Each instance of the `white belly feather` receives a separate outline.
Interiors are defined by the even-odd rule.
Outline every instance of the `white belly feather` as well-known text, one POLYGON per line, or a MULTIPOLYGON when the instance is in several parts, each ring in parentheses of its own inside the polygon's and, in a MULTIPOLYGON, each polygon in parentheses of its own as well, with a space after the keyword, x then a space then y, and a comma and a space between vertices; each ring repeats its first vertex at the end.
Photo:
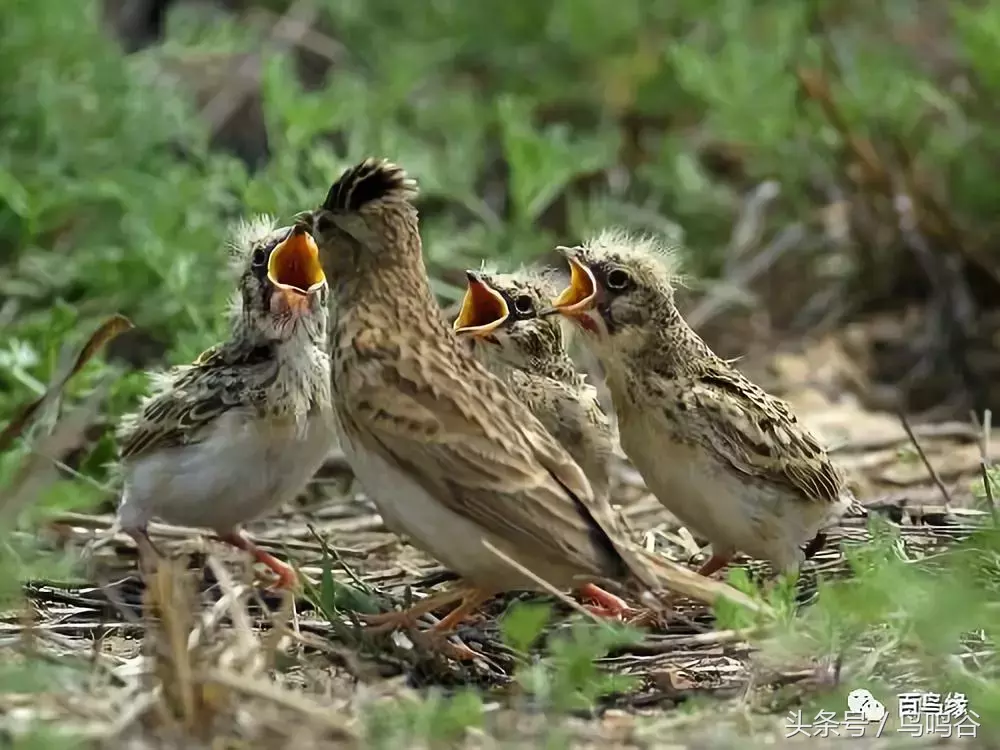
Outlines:
POLYGON ((764 487, 747 477, 726 468, 706 449, 669 440, 669 429, 653 420, 630 418, 620 424, 623 448, 642 476, 649 489, 686 527, 709 540, 715 552, 741 551, 784 568, 797 564, 801 558, 800 547, 811 539, 832 518, 836 517, 839 505, 806 500, 776 488, 764 487))
POLYGON ((293 499, 322 464, 333 441, 333 434, 319 417, 312 418, 306 425, 299 427, 292 422, 276 425, 249 419, 245 414, 234 411, 221 417, 213 433, 201 443, 160 452, 129 462, 125 467, 125 488, 119 510, 119 518, 124 528, 142 526, 154 517, 173 524, 204 527, 224 533, 293 499))

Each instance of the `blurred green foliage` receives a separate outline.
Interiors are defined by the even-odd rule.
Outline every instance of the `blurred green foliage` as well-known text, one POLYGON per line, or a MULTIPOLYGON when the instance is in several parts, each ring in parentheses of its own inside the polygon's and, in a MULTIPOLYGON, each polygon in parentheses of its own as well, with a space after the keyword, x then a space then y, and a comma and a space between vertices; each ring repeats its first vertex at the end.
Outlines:
MULTIPOLYGON (((840 73, 832 91, 849 125, 861 135, 909 137, 919 130, 920 161, 944 180, 953 202, 969 220, 991 221, 996 130, 990 127, 995 42, 1000 41, 1000 9, 960 3, 918 14, 912 3, 853 4, 683 0, 665 5, 651 0, 621 0, 610 15, 592 0, 435 2, 418 13, 404 12, 399 0, 325 1, 318 21, 340 51, 321 85, 304 90, 291 53, 269 54, 260 25, 179 5, 170 12, 166 42, 126 57, 101 27, 98 2, 21 1, 0 7, 4 41, 0 53, 0 327, 0 416, 43 386, 64 340, 92 320, 120 310, 158 343, 167 362, 186 361, 223 333, 223 304, 231 289, 222 252, 228 223, 250 213, 267 212, 283 217, 314 204, 342 167, 367 154, 387 154, 406 166, 422 183, 427 260, 445 301, 457 295, 455 271, 486 257, 517 263, 612 222, 663 233, 682 225, 695 272, 715 273, 745 190, 763 179, 777 178, 785 188, 776 221, 806 215, 816 173, 837 177, 844 143, 816 106, 804 101, 793 71, 833 57, 840 73), (260 88, 272 157, 254 175, 236 158, 209 148, 211 132, 197 111, 191 89, 221 56, 264 50, 260 88), (936 31, 926 50, 947 44, 952 57, 933 68, 908 41, 936 31), (738 175, 712 168, 705 149, 735 148, 738 175), (973 144, 981 158, 963 158, 973 144), (940 16, 947 27, 927 30, 940 16), (180 63, 187 73, 168 76, 180 63)), ((125 380, 125 407, 142 385, 125 380)), ((264 3, 275 13, 284 3, 264 3)))

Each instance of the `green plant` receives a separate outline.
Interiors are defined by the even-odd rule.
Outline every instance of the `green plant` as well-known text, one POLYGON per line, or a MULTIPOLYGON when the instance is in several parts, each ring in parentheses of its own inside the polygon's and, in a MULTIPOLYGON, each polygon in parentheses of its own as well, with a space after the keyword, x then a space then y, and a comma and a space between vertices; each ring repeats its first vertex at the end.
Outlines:
MULTIPOLYGON (((572 711, 592 709, 600 698, 627 691, 635 686, 635 680, 630 677, 608 673, 601 669, 598 662, 614 649, 642 641, 641 633, 628 627, 577 620, 566 631, 553 635, 546 640, 545 656, 518 669, 515 679, 522 689, 542 708, 560 715, 572 711)), ((505 642, 524 656, 541 636, 551 616, 551 609, 546 605, 517 604, 503 617, 502 628, 505 642)))

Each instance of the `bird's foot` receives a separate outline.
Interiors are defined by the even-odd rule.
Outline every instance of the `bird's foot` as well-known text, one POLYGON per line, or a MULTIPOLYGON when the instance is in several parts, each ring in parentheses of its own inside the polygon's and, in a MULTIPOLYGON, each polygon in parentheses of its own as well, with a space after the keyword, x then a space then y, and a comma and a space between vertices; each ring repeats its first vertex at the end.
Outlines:
POLYGON ((277 576, 277 580, 271 584, 268 588, 294 591, 299 585, 298 577, 294 569, 288 564, 280 560, 258 546, 241 531, 235 531, 225 535, 220 535, 221 540, 252 555, 255 560, 263 564, 277 576))
POLYGON ((483 656, 460 641, 455 642, 449 639, 447 635, 437 632, 433 629, 413 634, 414 639, 426 647, 439 652, 448 658, 458 661, 473 661, 483 656))
POLYGON ((460 586, 454 589, 435 595, 405 610, 374 615, 357 615, 367 626, 364 632, 375 634, 400 629, 414 630, 419 617, 453 601, 461 599, 461 603, 446 616, 426 631, 411 633, 414 641, 441 652, 446 656, 461 661, 467 661, 482 658, 480 654, 464 644, 451 642, 448 637, 455 628, 469 617, 477 607, 490 598, 492 593, 468 587, 460 586))
POLYGON ((702 576, 709 577, 726 566, 733 557, 733 553, 717 554, 714 553, 699 569, 697 573, 702 576))
POLYGON ((365 631, 372 634, 377 634, 399 629, 414 629, 421 616, 452 602, 466 598, 469 589, 459 586, 449 590, 433 595, 404 610, 371 615, 358 613, 358 618, 368 626, 365 631))
POLYGON ((299 585, 299 579, 294 569, 289 565, 262 551, 262 555, 254 557, 260 562, 266 565, 277 576, 277 580, 271 583, 267 588, 280 590, 295 591, 299 585))
POLYGON ((579 588, 578 593, 582 598, 590 601, 583 607, 596 616, 619 620, 624 620, 631 615, 636 615, 639 611, 629 606, 624 600, 592 583, 588 583, 579 588))

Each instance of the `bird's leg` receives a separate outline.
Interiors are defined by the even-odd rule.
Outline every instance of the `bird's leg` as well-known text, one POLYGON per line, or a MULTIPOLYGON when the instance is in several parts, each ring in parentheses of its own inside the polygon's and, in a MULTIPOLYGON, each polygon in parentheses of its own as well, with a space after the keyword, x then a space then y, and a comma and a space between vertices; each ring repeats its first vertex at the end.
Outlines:
POLYGON ((366 633, 379 633, 401 628, 410 628, 416 625, 417 619, 424 614, 428 613, 444 605, 466 597, 469 589, 460 585, 444 592, 440 592, 425 599, 404 610, 390 612, 374 615, 358 614, 359 619, 367 624, 366 633))
POLYGON ((219 535, 220 540, 227 543, 252 555, 255 560, 265 565, 277 575, 278 579, 276 586, 280 588, 293 589, 298 585, 298 578, 293 568, 259 547, 241 531, 234 531, 227 534, 219 535))
POLYGON ((479 656, 474 650, 463 644, 455 644, 441 639, 452 631, 474 611, 493 596, 494 592, 477 588, 467 587, 460 592, 462 602, 446 616, 427 631, 418 635, 420 639, 425 640, 431 645, 442 650, 447 656, 462 661, 473 660, 479 656))
POLYGON ((434 632, 440 634, 444 634, 453 630, 476 609, 492 597, 494 593, 489 591, 470 587, 465 589, 462 593, 462 600, 459 606, 453 610, 444 618, 430 629, 434 632))
POLYGON ((162 556, 150 538, 146 526, 144 525, 139 527, 124 528, 123 530, 134 540, 139 554, 140 568, 144 573, 151 573, 156 569, 158 561, 162 556))
POLYGON ((707 577, 712 575, 726 566, 730 561, 734 555, 732 552, 719 553, 713 552, 712 556, 704 564, 697 572, 700 575, 707 577))
POLYGON ((578 593, 581 598, 588 600, 593 603, 585 606, 591 613, 598 616, 616 619, 623 619, 628 615, 636 614, 636 610, 631 607, 622 599, 592 583, 588 583, 578 588, 578 593))

